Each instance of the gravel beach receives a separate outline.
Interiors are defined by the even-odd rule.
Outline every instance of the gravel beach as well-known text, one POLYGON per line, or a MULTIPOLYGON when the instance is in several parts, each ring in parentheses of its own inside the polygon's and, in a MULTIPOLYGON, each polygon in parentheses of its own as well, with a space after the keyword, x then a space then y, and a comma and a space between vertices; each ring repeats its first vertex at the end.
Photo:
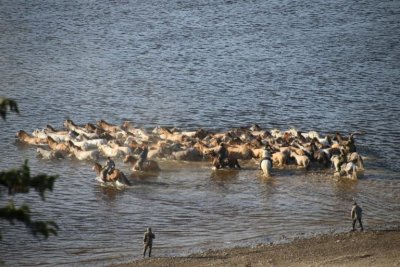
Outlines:
POLYGON ((155 254, 154 258, 148 258, 124 264, 114 265, 114 267, 189 267, 197 266, 201 267, 240 266, 244 267, 287 266, 350 266, 354 267, 375 266, 379 267, 390 266, 400 266, 400 228, 388 230, 369 230, 362 232, 353 232, 318 236, 306 239, 298 239, 289 243, 281 244, 261 244, 255 247, 236 248, 226 249, 215 251, 209 251, 184 257, 157 257, 156 252, 156 244, 153 249, 155 254))

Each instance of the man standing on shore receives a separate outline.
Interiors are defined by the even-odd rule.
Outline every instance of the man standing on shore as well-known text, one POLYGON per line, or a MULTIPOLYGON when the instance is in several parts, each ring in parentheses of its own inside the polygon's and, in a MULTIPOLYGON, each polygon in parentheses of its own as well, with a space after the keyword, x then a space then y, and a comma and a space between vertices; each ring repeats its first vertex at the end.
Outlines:
POLYGON ((351 210, 352 226, 352 231, 355 231, 355 227, 356 221, 358 221, 361 229, 361 231, 363 231, 363 227, 361 219, 362 219, 362 210, 360 206, 358 206, 356 202, 354 202, 351 210))
POLYGON ((153 239, 155 239, 155 236, 151 229, 152 228, 147 228, 147 230, 144 234, 143 244, 144 243, 143 257, 145 257, 147 248, 149 248, 149 257, 151 257, 151 255, 153 239))

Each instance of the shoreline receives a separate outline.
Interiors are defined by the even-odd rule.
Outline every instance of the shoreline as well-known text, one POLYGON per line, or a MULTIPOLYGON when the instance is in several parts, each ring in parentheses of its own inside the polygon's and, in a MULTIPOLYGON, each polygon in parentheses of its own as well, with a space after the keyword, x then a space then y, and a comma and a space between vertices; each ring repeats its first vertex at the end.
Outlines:
POLYGON ((360 231, 329 234, 324 234, 308 238, 299 238, 287 243, 282 243, 260 244, 254 247, 239 247, 217 250, 211 250, 182 257, 157 257, 147 258, 121 264, 109 265, 115 267, 142 267, 146 266, 159 267, 187 267, 196 266, 203 267, 236 266, 251 267, 274 266, 348 266, 356 267, 371 266, 381 267, 390 266, 400 266, 400 226, 396 225, 395 227, 386 229, 372 229, 361 232, 360 231))

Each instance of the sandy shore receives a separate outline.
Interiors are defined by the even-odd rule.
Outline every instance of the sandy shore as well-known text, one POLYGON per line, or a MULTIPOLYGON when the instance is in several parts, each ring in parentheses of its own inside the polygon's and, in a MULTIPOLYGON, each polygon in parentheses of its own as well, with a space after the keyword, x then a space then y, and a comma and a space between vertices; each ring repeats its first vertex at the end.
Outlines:
MULTIPOLYGON (((216 251, 209 251, 199 254, 194 254, 187 257, 160 257, 148 258, 121 265, 113 265, 117 267, 189 267, 197 266, 202 267, 238 266, 247 267, 284 266, 342 266, 363 267, 368 266, 387 267, 400 266, 400 228, 396 226, 396 229, 390 230, 386 230, 344 233, 329 235, 323 235, 307 239, 300 239, 284 244, 265 244, 252 248, 235 248, 216 251)), ((156 247, 154 247, 154 253, 156 253, 156 247)))

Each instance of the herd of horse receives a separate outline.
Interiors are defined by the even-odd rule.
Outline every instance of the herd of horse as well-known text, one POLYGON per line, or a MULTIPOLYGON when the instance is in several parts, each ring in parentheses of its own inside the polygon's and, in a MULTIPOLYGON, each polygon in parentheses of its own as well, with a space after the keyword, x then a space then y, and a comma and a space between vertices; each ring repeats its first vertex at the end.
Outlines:
MULTIPOLYGON (((265 130, 256 125, 231 129, 226 131, 215 131, 200 129, 193 131, 183 131, 177 128, 159 127, 149 130, 134 126, 132 122, 126 121, 119 125, 112 124, 100 119, 95 124, 89 123, 78 125, 68 118, 63 124, 64 128, 58 130, 49 125, 42 129, 36 129, 30 134, 22 130, 15 133, 18 141, 27 144, 37 146, 37 156, 46 159, 59 159, 74 157, 79 160, 85 160, 94 163, 93 168, 100 178, 103 167, 97 161, 110 157, 114 159, 121 159, 125 164, 130 164, 133 172, 138 171, 137 163, 139 154, 144 144, 148 146, 148 158, 140 170, 146 172, 160 172, 157 160, 163 159, 183 161, 200 161, 209 160, 214 169, 221 169, 217 151, 222 142, 227 149, 228 155, 224 168, 235 169, 240 169, 240 161, 254 161, 266 176, 271 175, 272 166, 277 169, 292 165, 305 169, 316 168, 333 168, 335 176, 356 179, 364 168, 363 158, 357 153, 354 138, 358 133, 353 133, 347 136, 342 136, 339 132, 322 136, 316 131, 303 132, 293 129, 282 131, 277 129, 265 130), (267 145, 272 149, 272 157, 268 159, 262 159, 262 151, 267 145)), ((111 182, 118 181, 125 184, 129 184, 129 180, 122 171, 116 169, 106 177, 102 178, 103 182, 111 182)))

